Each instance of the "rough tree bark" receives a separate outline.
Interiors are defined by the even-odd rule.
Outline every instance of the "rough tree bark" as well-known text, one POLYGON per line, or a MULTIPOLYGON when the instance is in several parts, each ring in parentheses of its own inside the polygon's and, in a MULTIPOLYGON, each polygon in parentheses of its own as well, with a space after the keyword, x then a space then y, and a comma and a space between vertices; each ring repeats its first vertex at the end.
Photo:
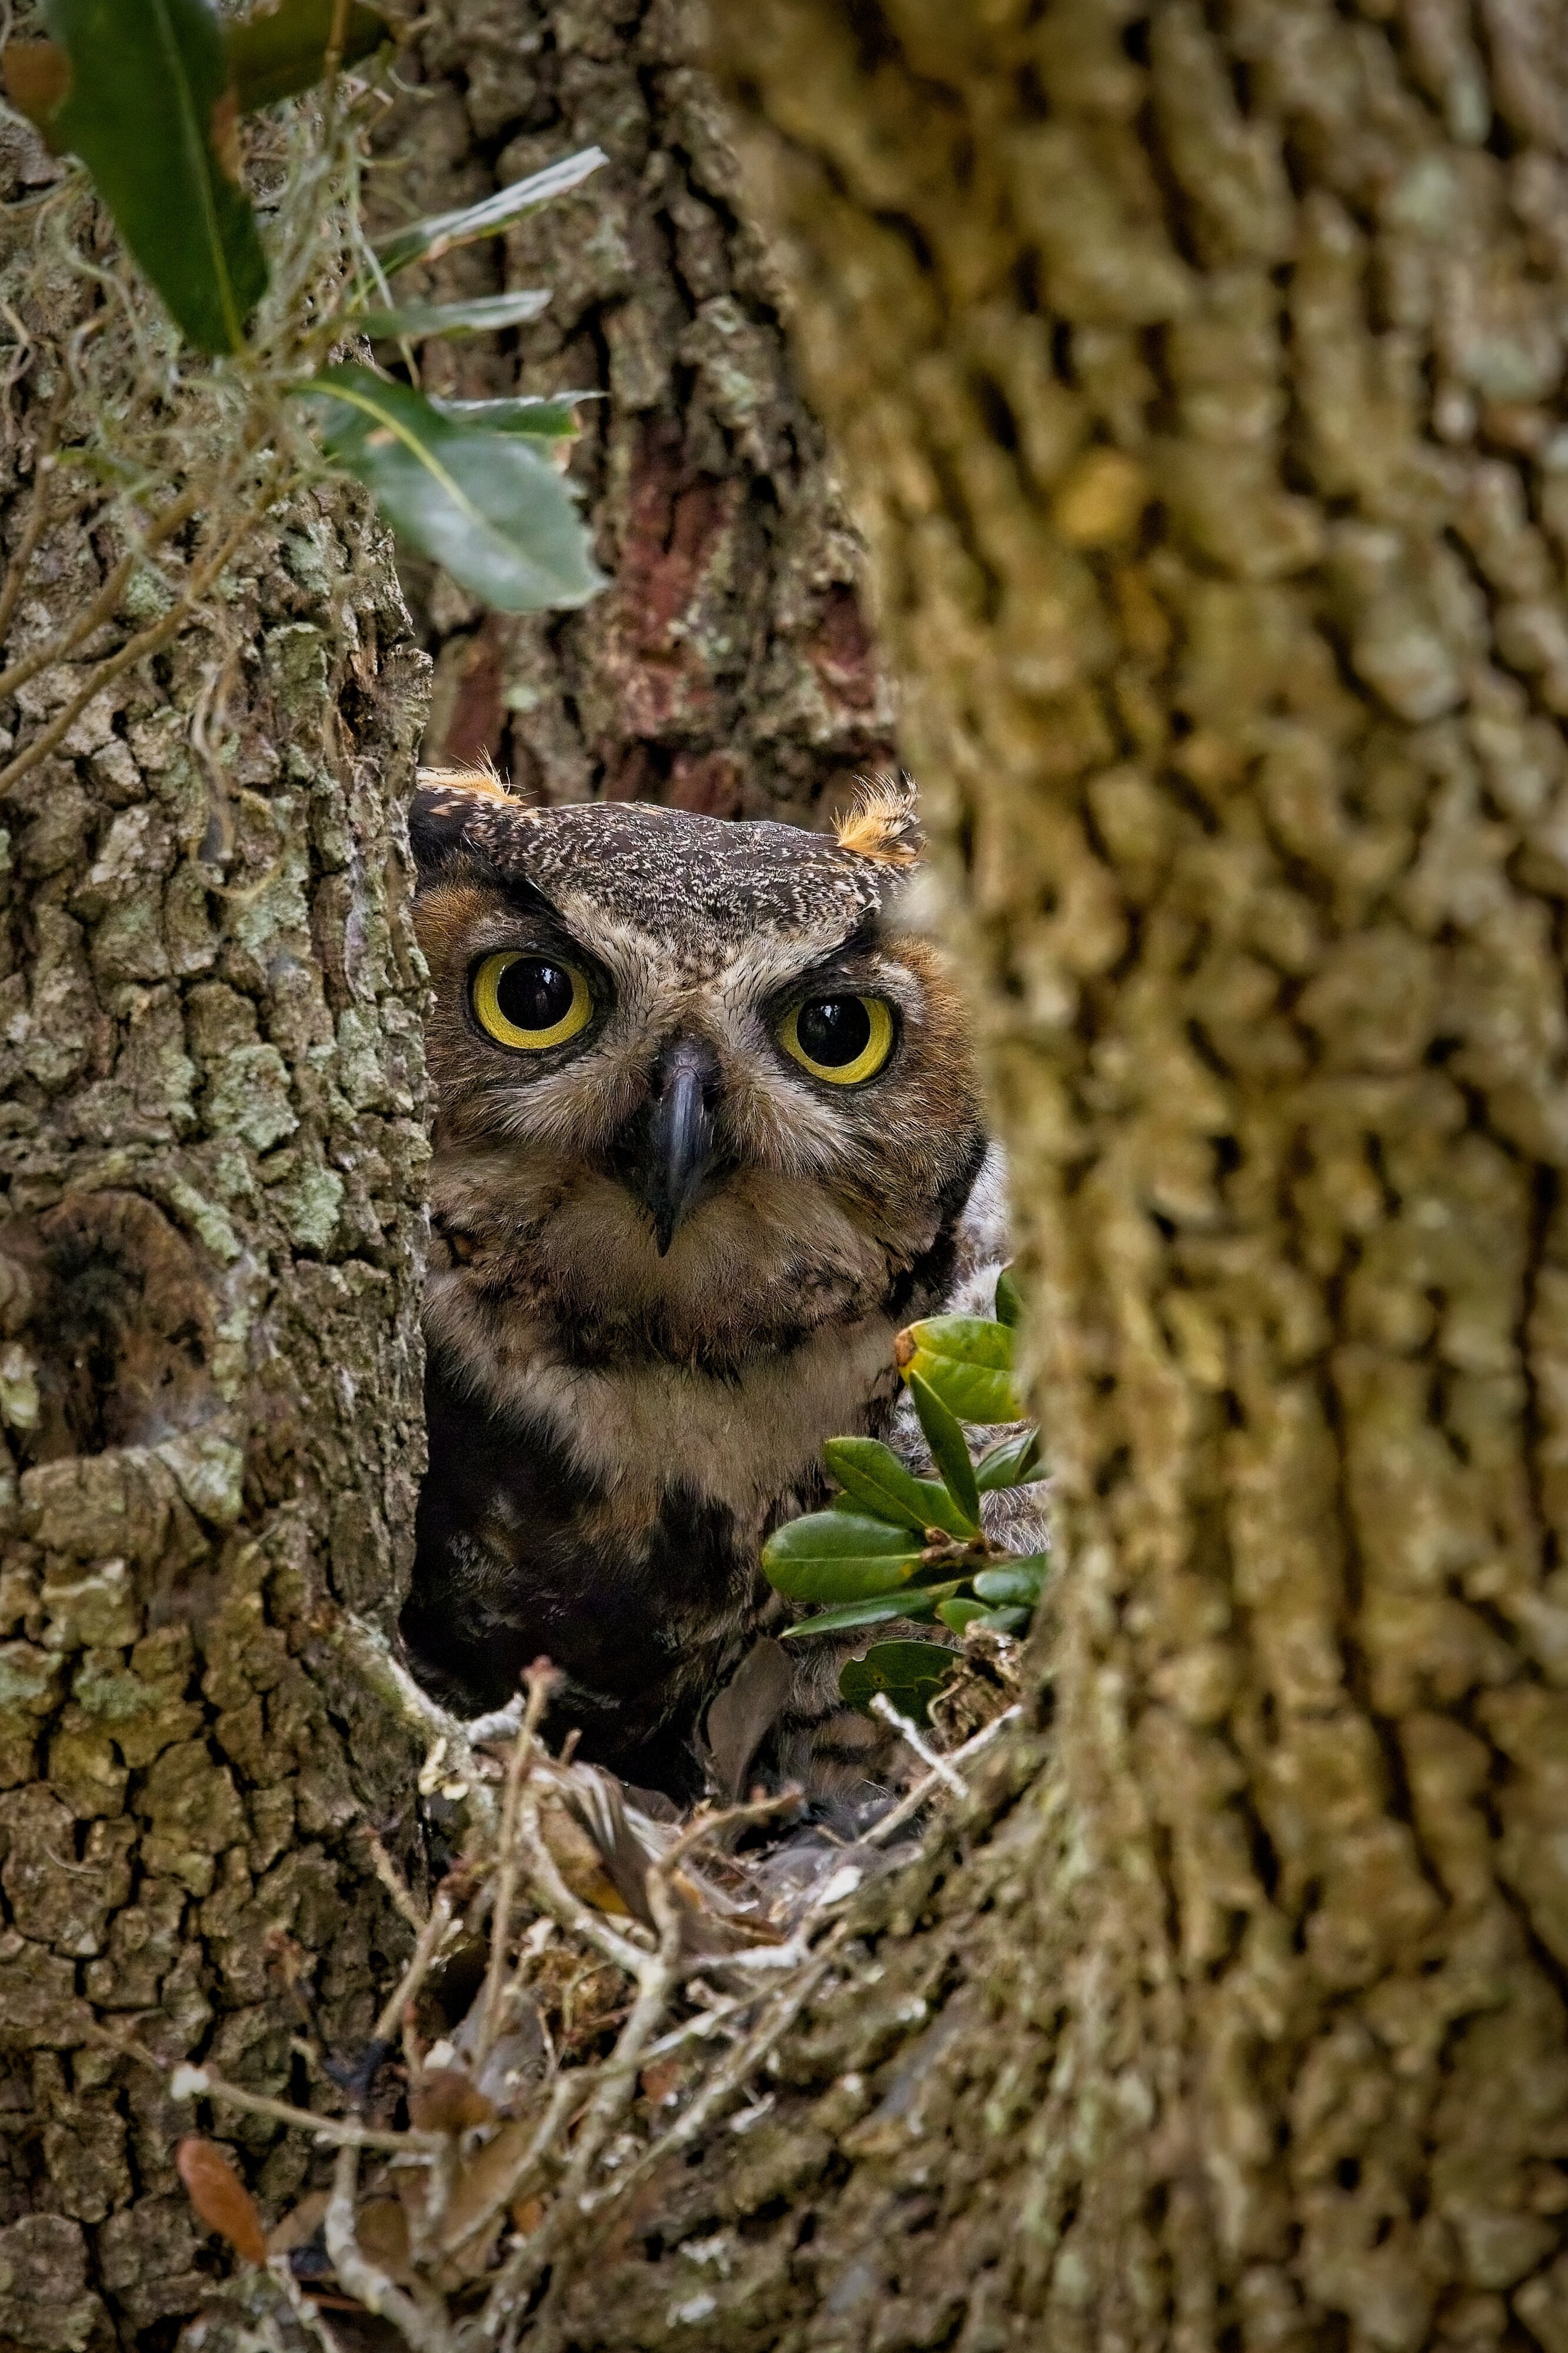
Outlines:
POLYGON ((492 755, 525 795, 552 801, 647 797, 703 812, 809 822, 816 801, 847 797, 856 773, 891 761, 892 710, 858 607, 861 554, 824 462, 820 430, 793 385, 778 326, 776 280, 756 233, 736 215, 736 174, 711 82, 695 66, 688 0, 437 0, 399 69, 410 86, 379 134, 401 201, 432 212, 473 200, 579 147, 598 142, 610 161, 576 195, 528 218, 506 237, 459 250, 424 273, 428 291, 447 300, 526 283, 553 290, 544 318, 510 339, 427 347, 430 387, 469 398, 527 389, 599 388, 572 466, 585 489, 609 592, 575 616, 518 618, 479 613, 449 581, 412 564, 405 571, 436 670, 425 757, 441 763, 492 755))
POLYGON ((1564 1121, 1568 442, 1559 422, 1568 259, 1562 9, 1257 0, 936 4, 930 0, 716 0, 717 43, 752 119, 745 153, 795 286, 795 348, 868 533, 885 642, 906 691, 906 744, 949 839, 1016 1191, 1061 1517, 1048 1744, 896 1904, 914 1936, 868 1933, 879 1980, 858 2000, 846 1980, 781 2056, 774 2114, 647 2200, 642 2239, 579 2294, 577 2343, 826 2348, 1568 2348, 1568 1121, 1564 1121))
MULTIPOLYGON (((167 2343, 219 2265, 175 2179, 174 2146, 194 2112, 167 2099, 163 2075, 114 2049, 128 2033, 165 2064, 206 2050, 254 2090, 287 2091, 303 2000, 340 2051, 363 2043, 380 1983, 411 1941, 374 1873, 364 1825, 408 1852, 422 1749, 387 1702, 390 1636, 408 1568, 422 1441, 417 1318, 425 1159, 421 966, 412 936, 401 818, 426 685, 383 534, 352 493, 305 497, 251 537, 198 619, 90 702, 53 754, 16 778, 0 818, 0 2342, 58 2353, 113 2342, 167 2343)), ((5 673, 95 597, 118 553, 86 474, 48 456, 89 424, 60 389, 62 340, 100 298, 79 270, 37 282, 26 198, 59 171, 11 117, 0 133, 0 311, 7 322, 0 539, 14 560, 43 501, 37 558, 5 608, 5 673)), ((20 757, 75 694, 89 668, 167 607, 168 587, 133 573, 118 609, 66 665, 23 676, 0 706, 5 758, 20 757)), ((266 2126, 232 2135, 275 2199, 297 2184, 309 2155, 266 2126)), ((163 583, 199 563, 233 518, 208 512, 164 549, 163 583)))

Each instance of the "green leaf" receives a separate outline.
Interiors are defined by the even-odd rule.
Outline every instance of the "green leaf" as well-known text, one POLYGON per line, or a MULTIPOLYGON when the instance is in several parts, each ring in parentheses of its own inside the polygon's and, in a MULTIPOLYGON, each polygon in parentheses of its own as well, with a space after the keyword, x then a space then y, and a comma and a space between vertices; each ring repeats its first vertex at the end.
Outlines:
POLYGON ((823 1447, 823 1459, 830 1473, 851 1496, 877 1515, 922 1534, 932 1525, 961 1538, 973 1535, 973 1527, 956 1509, 944 1485, 915 1478, 887 1446, 867 1437, 829 1440, 823 1447))
POLYGON ((447 337, 500 330, 538 317, 552 298, 546 290, 521 290, 511 292, 449 303, 410 302, 391 308, 368 309, 345 314, 345 322, 374 340, 393 339, 416 340, 430 337, 447 337))
MULTIPOLYGON (((241 113, 248 113, 310 88, 324 77, 336 0, 279 0, 276 6, 257 8, 242 22, 227 26, 226 36, 227 61, 241 113)), ((386 18, 362 0, 349 0, 339 64, 346 69, 359 63, 395 37, 386 18)))
POLYGON ((847 1662, 839 1677, 839 1696, 863 1713, 873 1714, 872 1700, 881 1691, 902 1715, 918 1725, 929 1721, 929 1704, 958 1662, 952 1651, 939 1644, 911 1641, 888 1642, 874 1646, 862 1660, 847 1662))
POLYGON ((974 1422, 992 1422, 1021 1419, 1022 1410, 1012 1384, 1013 1335, 1009 1326, 986 1318, 950 1315, 924 1319, 900 1335, 896 1353, 901 1371, 918 1373, 935 1388, 960 1419, 974 1422))
POLYGON ((973 1592, 983 1600, 993 1605, 1018 1604, 1032 1607, 1037 1600, 1050 1565, 1048 1555, 1020 1556, 1009 1561, 994 1565, 977 1573, 973 1578, 973 1592))
POLYGON ((1009 1267, 1003 1269, 998 1278, 994 1298, 995 1319, 1006 1327, 1015 1329, 1022 1320, 1023 1305, 1021 1295, 1009 1267))
POLYGON ((542 438, 562 439, 574 437, 581 428, 575 413, 577 405, 606 396, 599 390, 582 390, 545 396, 526 396, 489 400, 458 400, 431 396, 431 406, 452 421, 491 431, 522 434, 542 438))
POLYGON ((1029 1622, 1030 1611, 1023 1608, 1001 1608, 987 1610, 982 1619, 976 1621, 998 1632, 1012 1634, 1023 1630, 1029 1622))
POLYGON ((571 490, 550 460, 521 437, 484 433, 442 417, 421 395, 354 364, 331 367, 296 390, 309 398, 324 422, 323 445, 327 456, 367 485, 394 526, 420 550, 440 562, 461 586, 500 611, 521 612, 583 605, 603 586, 571 490))
POLYGON ((1038 1429, 1032 1427, 986 1451, 976 1463, 976 1482, 982 1494, 1043 1480, 1048 1474, 1039 1461, 1038 1429))
POLYGON ((954 1632, 962 1635, 969 1624, 977 1619, 984 1619, 990 1614, 985 1605, 973 1599, 960 1598, 948 1600, 940 1605, 936 1614, 940 1621, 954 1632))
POLYGON ((879 1596, 831 1609, 785 1628, 782 1639, 788 1641, 819 1633, 834 1632, 897 1619, 921 1620, 939 1614, 943 1597, 955 1593, 957 1585, 951 1583, 942 1587, 879 1596))
POLYGON ((232 353, 243 346, 247 321, 268 283, 267 266, 251 206, 239 182, 235 104, 219 17, 208 0, 47 0, 44 22, 69 60, 69 90, 47 115, 47 134, 55 151, 73 153, 86 164, 124 240, 191 344, 209 353, 232 353))
POLYGON ((389 276, 420 259, 436 260, 455 248, 500 231, 518 216, 576 187, 609 159, 596 145, 570 155, 469 206, 411 223, 393 234, 375 249, 381 269, 389 276))
POLYGON ((789 1522, 768 1539, 762 1555, 763 1569, 774 1588, 794 1600, 849 1603, 887 1594, 904 1584, 921 1562, 921 1548, 906 1532, 879 1520, 832 1510, 789 1522))
POLYGON ((965 1518, 965 1534, 977 1532, 980 1522, 980 1501, 975 1477, 963 1430, 940 1396, 920 1373, 911 1369, 906 1376, 921 1424, 934 1462, 959 1513, 965 1518))

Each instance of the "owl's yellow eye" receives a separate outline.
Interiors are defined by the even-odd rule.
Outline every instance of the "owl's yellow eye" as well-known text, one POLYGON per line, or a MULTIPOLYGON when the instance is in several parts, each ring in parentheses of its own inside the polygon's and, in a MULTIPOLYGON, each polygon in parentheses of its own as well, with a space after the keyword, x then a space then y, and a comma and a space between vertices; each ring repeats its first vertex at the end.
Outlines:
POLYGON ((561 1044, 578 1034, 589 1022, 594 1006, 584 977, 574 968, 543 956, 510 950, 486 957, 474 975, 471 991, 473 1008, 484 1030, 499 1042, 511 1048, 539 1052, 561 1044))
POLYGON ((813 1076, 837 1085, 854 1085, 873 1077, 887 1062, 894 1039, 894 1023, 889 1005, 879 997, 846 995, 812 999, 790 1010, 777 1033, 785 1051, 813 1076))

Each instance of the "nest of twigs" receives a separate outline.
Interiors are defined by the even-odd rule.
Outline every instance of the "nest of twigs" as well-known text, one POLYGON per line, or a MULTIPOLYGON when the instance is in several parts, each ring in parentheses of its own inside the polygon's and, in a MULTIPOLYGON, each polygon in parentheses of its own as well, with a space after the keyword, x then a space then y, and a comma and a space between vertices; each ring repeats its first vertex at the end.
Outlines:
POLYGON ((900 1723, 914 1767, 905 1794, 833 1831, 799 1825, 795 1793, 679 1818, 600 1768, 549 1755, 538 1732, 554 1677, 542 1664, 526 1677, 526 1704, 454 1762, 449 1739, 436 1742, 421 1782, 428 1797, 493 1783, 471 1852, 447 1875, 423 1913, 373 1837, 375 1865, 416 1935, 411 1959, 353 2066, 316 2064, 325 2112, 317 2115, 226 2084, 208 2068, 176 2068, 172 2094, 286 2122, 332 2153, 331 2182, 300 2198, 270 2232, 217 2142, 195 2136, 180 2144, 179 2167, 198 2213, 252 2267, 231 2290, 231 2327, 273 2352, 302 2329, 333 2353, 378 2343, 428 2353, 504 2353, 542 2327, 587 2251, 639 2183, 720 2126, 743 2132, 773 2105, 758 2081, 792 2021, 846 1959, 858 1894, 912 1850, 923 1819, 966 1790, 965 1771, 1018 1712, 1011 1644, 992 1635, 976 1647, 942 1733, 900 1723))

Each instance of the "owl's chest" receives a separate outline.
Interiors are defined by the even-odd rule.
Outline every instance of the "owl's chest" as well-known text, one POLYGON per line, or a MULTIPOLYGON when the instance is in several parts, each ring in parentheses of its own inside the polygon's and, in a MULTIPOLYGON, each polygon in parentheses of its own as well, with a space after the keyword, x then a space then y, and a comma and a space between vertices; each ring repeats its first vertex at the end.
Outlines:
POLYGON ((879 1317, 871 1328, 836 1335, 833 1348, 813 1344, 726 1380, 660 1363, 587 1368, 541 1350, 513 1376, 501 1406, 447 1372, 439 1347, 432 1351, 426 1394, 431 1463, 421 1501, 414 1598, 405 1624, 417 1654, 461 1695, 489 1706, 509 1697, 523 1667, 542 1653, 568 1673, 570 1715, 584 1727, 585 1753, 614 1762, 683 1716, 735 1663, 770 1599, 758 1556, 767 1529, 820 1494, 819 1449, 826 1435, 881 1425, 891 1399, 890 1325, 879 1317))

